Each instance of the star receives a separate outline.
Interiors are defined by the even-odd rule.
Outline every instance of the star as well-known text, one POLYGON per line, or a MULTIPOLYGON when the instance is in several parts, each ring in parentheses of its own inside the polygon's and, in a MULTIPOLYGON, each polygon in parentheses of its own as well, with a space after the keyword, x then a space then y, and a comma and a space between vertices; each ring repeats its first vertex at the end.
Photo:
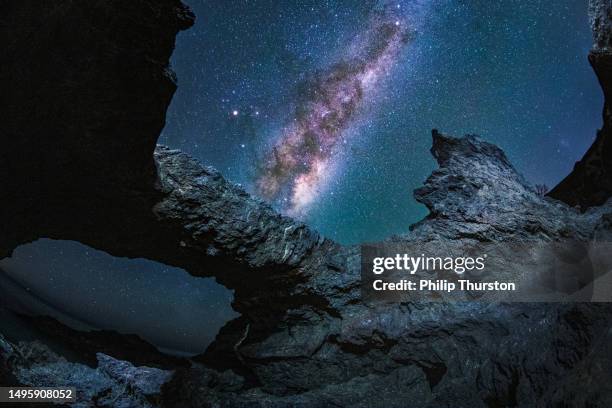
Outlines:
POLYGON ((281 204, 281 211, 295 217, 303 217, 333 176, 338 158, 331 153, 346 143, 346 133, 359 117, 365 104, 380 103, 380 98, 373 98, 377 86, 386 76, 406 44, 407 27, 401 27, 396 14, 378 15, 370 21, 363 35, 356 36, 347 47, 350 51, 347 55, 331 63, 328 69, 317 74, 301 83, 299 105, 294 115, 289 119, 291 123, 279 134, 276 144, 265 156, 255 183, 256 192, 264 199, 281 204), (358 50, 370 49, 366 54, 358 50))

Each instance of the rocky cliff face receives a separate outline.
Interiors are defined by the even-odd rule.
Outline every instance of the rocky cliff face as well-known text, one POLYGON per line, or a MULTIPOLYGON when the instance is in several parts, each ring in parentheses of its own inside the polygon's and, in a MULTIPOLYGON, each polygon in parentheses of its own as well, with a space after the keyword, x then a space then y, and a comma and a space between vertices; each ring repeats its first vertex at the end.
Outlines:
POLYGON ((580 161, 576 163, 573 171, 557 186, 550 191, 550 196, 582 209, 603 204, 612 194, 612 9, 609 0, 591 0, 589 4, 590 20, 593 32, 594 42, 592 49, 589 55, 589 60, 598 78, 603 90, 605 101, 603 112, 603 127, 599 130, 596 140, 580 161))
MULTIPOLYGON (((288 305, 275 327, 267 333, 260 320, 268 309, 256 305, 249 313, 229 325, 228 332, 240 334, 233 338, 222 331, 216 342, 200 360, 204 363, 237 360, 231 365, 216 364, 217 372, 200 366, 182 371, 165 387, 170 406, 279 406, 340 406, 401 407, 409 402, 417 406, 533 406, 535 400, 545 406, 550 402, 545 395, 565 377, 580 369, 581 362, 606 335, 610 326, 612 309, 604 304, 488 304, 475 302, 442 304, 412 303, 365 303, 360 299, 358 248, 335 248, 332 252, 316 247, 300 263, 299 268, 306 280, 290 290, 295 303, 288 305), (198 398, 176 400, 174 396, 187 394, 194 389, 205 390, 198 398), (222 348, 218 343, 231 345, 231 353, 216 355, 222 348), (319 304, 307 299, 324 299, 319 304)), ((434 133, 433 153, 441 166, 416 193, 417 198, 431 208, 431 214, 408 234, 391 241, 419 242, 421 248, 440 246, 459 249, 474 242, 540 242, 544 240, 584 240, 592 238, 612 211, 612 203, 583 214, 559 202, 539 196, 517 174, 500 149, 473 136, 457 139, 434 133)), ((519 270, 528 266, 520 257, 512 260, 512 269, 519 270)), ((553 396, 563 398, 562 393, 576 392, 570 386, 553 396)))
MULTIPOLYGON (((66 201, 83 201, 87 197, 106 196, 111 189, 143 189, 155 179, 153 152, 159 134, 165 123, 165 112, 176 87, 174 75, 168 66, 177 32, 190 26, 195 16, 178 0, 151 1, 145 0, 126 2, 116 0, 92 3, 63 1, 27 1, 0 3, 0 34, 3 51, 0 57, 0 83, 3 91, 0 103, 4 113, 1 127, 0 171, 3 196, 10 196, 12 200, 0 202, 0 214, 8 214, 0 247, 0 257, 6 256, 7 245, 3 241, 30 241, 46 223, 51 212, 57 217, 72 209, 65 207, 66 201)), ((92 200, 77 211, 85 213, 92 200)))
POLYGON ((481 242, 515 240, 513 241, 563 239, 587 240, 592 233, 596 219, 590 221, 589 215, 583 216, 562 203, 541 197, 517 172, 500 149, 473 136, 467 136, 461 139, 444 136, 434 130, 432 153, 440 167, 427 180, 424 186, 415 191, 415 198, 429 208, 430 214, 426 219, 412 227, 411 239, 427 240, 443 238, 448 239, 469 239, 481 242))
MULTIPOLYGON (((96 4, 97 14, 80 2, 54 3, 33 13, 34 1, 4 6, 2 30, 16 32, 2 63, 3 72, 40 85, 39 97, 33 88, 22 95, 7 82, 8 102, 17 101, 8 124, 2 130, 10 144, 2 146, 0 162, 7 175, 0 183, 13 199, 2 201, 0 215, 7 232, 0 239, 0 256, 7 256, 17 245, 41 237, 76 240, 118 256, 142 257, 181 267, 196 276, 212 276, 235 292, 234 308, 242 315, 224 327, 208 350, 189 367, 178 367, 174 371, 144 368, 99 355, 97 369, 67 362, 44 351, 23 359, 23 351, 42 347, 0 340, 0 380, 37 385, 55 377, 92 391, 83 394, 90 402, 124 397, 130 406, 321 407, 333 406, 376 407, 453 407, 550 406, 561 401, 573 401, 575 406, 608 406, 610 393, 586 394, 594 389, 585 385, 610 372, 609 337, 612 309, 606 304, 515 304, 470 302, 448 303, 369 303, 360 298, 359 247, 345 247, 323 238, 306 226, 282 215, 228 182, 214 169, 203 167, 185 154, 159 146, 152 152, 174 86, 167 65, 176 31, 189 25, 193 16, 176 1, 150 2, 143 0, 126 5, 121 1, 96 4), (113 22, 106 33, 68 40, 63 36, 98 26, 101 15, 113 22), (64 55, 48 56, 49 42, 78 43, 64 55), (36 14, 60 35, 50 37, 31 16, 36 14), (72 69, 55 69, 69 63, 84 67, 85 77, 76 76, 72 69), (53 113, 32 118, 32 110, 53 106, 53 113), (21 72, 19 68, 39 59, 50 62, 21 72), (86 113, 72 104, 84 94, 86 113), (115 395, 128 381, 131 395, 115 395), (21 55, 26 39, 38 45, 21 55), (98 75, 106 86, 91 85, 98 75), (77 374, 67 379, 57 372, 77 374), (126 118, 142 119, 143 123, 129 122, 126 118), (142 160, 127 160, 133 153, 142 160)), ((408 233, 390 241, 456 249, 477 243, 589 242, 612 234, 612 202, 605 203, 606 193, 596 190, 600 205, 582 213, 561 202, 538 195, 515 170, 500 149, 473 136, 453 138, 434 131, 432 153, 440 166, 414 194, 431 212, 408 233)), ((508 271, 522 269, 521 258, 506 262, 508 271)), ((609 3, 594 1, 595 10, 610 12, 609 3)))
MULTIPOLYGON (((216 341, 192 368, 178 368, 160 392, 166 406, 350 406, 398 407, 410 402, 417 406, 457 406, 458 394, 462 406, 532 406, 535 400, 544 406, 568 398, 582 398, 580 390, 567 384, 567 376, 593 380, 601 361, 590 355, 597 348, 603 353, 612 315, 609 306, 594 304, 480 304, 476 302, 441 304, 412 303, 368 304, 360 299, 358 247, 342 247, 321 239, 305 227, 273 214, 267 207, 225 182, 217 172, 202 168, 183 154, 159 148, 160 188, 168 192, 154 211, 183 219, 192 210, 215 213, 220 218, 205 217, 192 224, 196 231, 212 224, 219 238, 205 243, 211 257, 233 251, 252 272, 247 291, 230 277, 225 278, 237 288, 236 306, 244 314, 221 331, 216 341), (266 235, 255 229, 251 239, 228 239, 241 231, 234 228, 246 214, 245 208, 255 212, 266 235), (287 247, 292 238, 274 235, 276 231, 300 227, 305 248, 287 247), (270 241, 278 239, 259 255, 256 250, 270 241), (254 250, 239 249, 254 244, 254 250), (235 223, 224 224, 230 216, 235 223), (285 282, 274 281, 285 276, 285 282)), ((394 240, 417 241, 425 245, 461 246, 473 241, 588 239, 608 225, 604 220, 612 214, 612 204, 582 214, 556 201, 538 196, 516 173, 501 150, 473 136, 457 139, 434 132, 433 153, 441 166, 416 193, 417 198, 431 207, 431 216, 414 227, 412 232, 394 240)), ((22 381, 33 381, 26 370, 12 368, 22 381)), ((81 386, 98 378, 86 368, 81 386)), ((589 403, 606 402, 607 394, 590 396, 589 403)), ((197 238, 182 245, 199 245, 197 238)), ((244 273, 243 267, 226 273, 244 273)))

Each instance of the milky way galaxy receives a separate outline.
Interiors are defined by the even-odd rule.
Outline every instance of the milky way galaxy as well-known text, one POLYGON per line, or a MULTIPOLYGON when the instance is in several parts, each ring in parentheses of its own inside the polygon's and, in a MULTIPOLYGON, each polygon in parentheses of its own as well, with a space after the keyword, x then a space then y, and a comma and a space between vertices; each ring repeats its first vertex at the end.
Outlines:
POLYGON ((356 121, 366 103, 374 100, 376 85, 387 75, 410 37, 408 24, 393 13, 386 10, 377 12, 371 19, 369 26, 348 45, 346 55, 323 72, 317 73, 300 87, 300 95, 293 119, 283 131, 273 147, 264 158, 255 186, 260 196, 280 206, 285 213, 295 216, 303 215, 330 177, 334 167, 333 161, 345 144, 349 127, 356 121))

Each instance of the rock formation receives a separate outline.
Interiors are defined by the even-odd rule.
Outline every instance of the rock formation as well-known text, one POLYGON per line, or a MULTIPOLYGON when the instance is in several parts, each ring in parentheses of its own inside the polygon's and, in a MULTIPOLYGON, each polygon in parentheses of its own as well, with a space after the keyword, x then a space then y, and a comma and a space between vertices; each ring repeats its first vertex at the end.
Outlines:
MULTIPOLYGON (((61 373, 76 373, 70 378, 56 377, 84 388, 90 401, 116 397, 117 386, 131 380, 127 403, 187 407, 330 407, 455 407, 550 406, 561 401, 574 401, 576 406, 608 406, 610 392, 595 393, 585 383, 610 380, 609 335, 612 307, 597 303, 551 304, 365 302, 360 296, 360 248, 342 246, 320 236, 305 225, 281 215, 183 153, 155 145, 175 83, 167 63, 177 31, 189 27, 194 16, 177 0, 131 2, 109 1, 100 3, 58 2, 44 6, 32 0, 3 5, 0 28, 10 40, 2 57, 3 107, 9 114, 0 129, 4 143, 0 150, 1 188, 10 199, 0 202, 3 231, 0 241, 0 257, 8 256, 18 245, 43 237, 75 240, 117 256, 146 258, 183 268, 196 276, 212 276, 236 293, 233 306, 242 316, 228 323, 205 353, 197 357, 193 365, 172 371, 142 368, 99 354, 97 369, 69 362, 43 351, 24 359, 22 350, 45 348, 31 344, 15 345, 0 338, 0 380, 40 385, 61 368, 61 373)), ((570 187, 567 180, 580 177, 580 166, 551 195, 571 204, 538 195, 518 174, 500 149, 473 136, 453 138, 434 131, 432 153, 440 166, 414 195, 431 210, 428 217, 391 241, 457 248, 474 243, 588 241, 612 234, 612 210, 605 184, 570 187), (595 207, 580 213, 561 191, 584 197, 580 207, 595 207)), ((592 5, 598 49, 609 50, 609 22, 596 18, 611 15, 607 0, 593 0, 592 5)), ((520 258, 506 267, 521 268, 520 258)), ((610 172, 602 171, 603 180, 611 181, 610 172)))
POLYGON ((584 210, 589 207, 603 204, 612 194, 612 8, 609 1, 603 0, 591 0, 589 7, 589 11, 594 40, 593 46, 589 55, 589 60, 599 80, 604 94, 605 102, 603 112, 603 126, 597 134, 596 140, 580 161, 576 163, 574 169, 561 183, 551 190, 549 195, 565 202, 572 206, 576 206, 584 210))
POLYGON ((148 367, 135 367, 130 363, 118 360, 101 353, 97 355, 98 364, 96 369, 77 363, 72 363, 48 349, 45 345, 37 342, 23 343, 16 345, 10 343, 0 335, 0 362, 7 364, 15 378, 13 382, 1 383, 6 384, 28 386, 63 387, 71 386, 77 388, 75 406, 120 407, 139 407, 148 408, 158 406, 161 402, 161 387, 172 377, 172 372, 148 367))

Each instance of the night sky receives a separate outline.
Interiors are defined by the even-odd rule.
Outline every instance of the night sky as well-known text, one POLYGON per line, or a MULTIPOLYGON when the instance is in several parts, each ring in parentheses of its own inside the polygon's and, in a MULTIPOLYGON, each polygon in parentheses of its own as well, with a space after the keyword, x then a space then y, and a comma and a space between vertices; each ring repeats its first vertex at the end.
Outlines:
POLYGON ((257 194, 258 170, 269 159, 269 147, 286 138, 286 129, 298 118, 305 87, 312 85, 312 76, 328 73, 338 62, 349 61, 354 51, 348 48, 364 45, 361 37, 372 27, 372 17, 383 10, 390 22, 399 21, 413 37, 388 63, 388 76, 376 82, 377 91, 368 93, 340 136, 346 140, 331 160, 335 166, 312 205, 298 216, 330 238, 349 243, 380 239, 403 231, 426 214, 425 208, 413 200, 412 193, 435 168, 430 153, 432 127, 456 136, 472 132, 499 145, 530 182, 552 186, 562 179, 591 144, 601 120, 603 96, 586 58, 591 44, 586 1, 562 0, 553 3, 541 0, 508 1, 460 0, 383 2, 377 1, 266 1, 190 2, 199 20, 192 29, 180 34, 172 64, 179 79, 179 87, 169 111, 167 125, 160 142, 182 150, 217 168, 229 179, 257 194))
MULTIPOLYGON (((513 0, 287 1, 266 0, 206 1, 187 1, 198 17, 195 27, 179 34, 172 61, 179 83, 160 142, 191 154, 205 164, 218 168, 228 179, 269 201, 280 211, 302 219, 328 237, 344 243, 378 240, 403 231, 426 214, 425 208, 413 200, 412 195, 436 166, 429 152, 432 128, 457 136, 471 132, 499 145, 530 182, 553 186, 565 176, 590 145, 601 122, 603 96, 586 58, 591 44, 586 1, 513 0)), ((58 317, 70 316, 88 325, 138 333, 162 347, 192 352, 202 351, 223 322, 231 317, 231 293, 208 279, 192 279, 184 271, 147 261, 117 259, 75 243, 44 240, 18 249, 12 259, 0 262, 10 279, 0 279, 0 286, 29 287, 28 293, 45 301, 58 317)))

